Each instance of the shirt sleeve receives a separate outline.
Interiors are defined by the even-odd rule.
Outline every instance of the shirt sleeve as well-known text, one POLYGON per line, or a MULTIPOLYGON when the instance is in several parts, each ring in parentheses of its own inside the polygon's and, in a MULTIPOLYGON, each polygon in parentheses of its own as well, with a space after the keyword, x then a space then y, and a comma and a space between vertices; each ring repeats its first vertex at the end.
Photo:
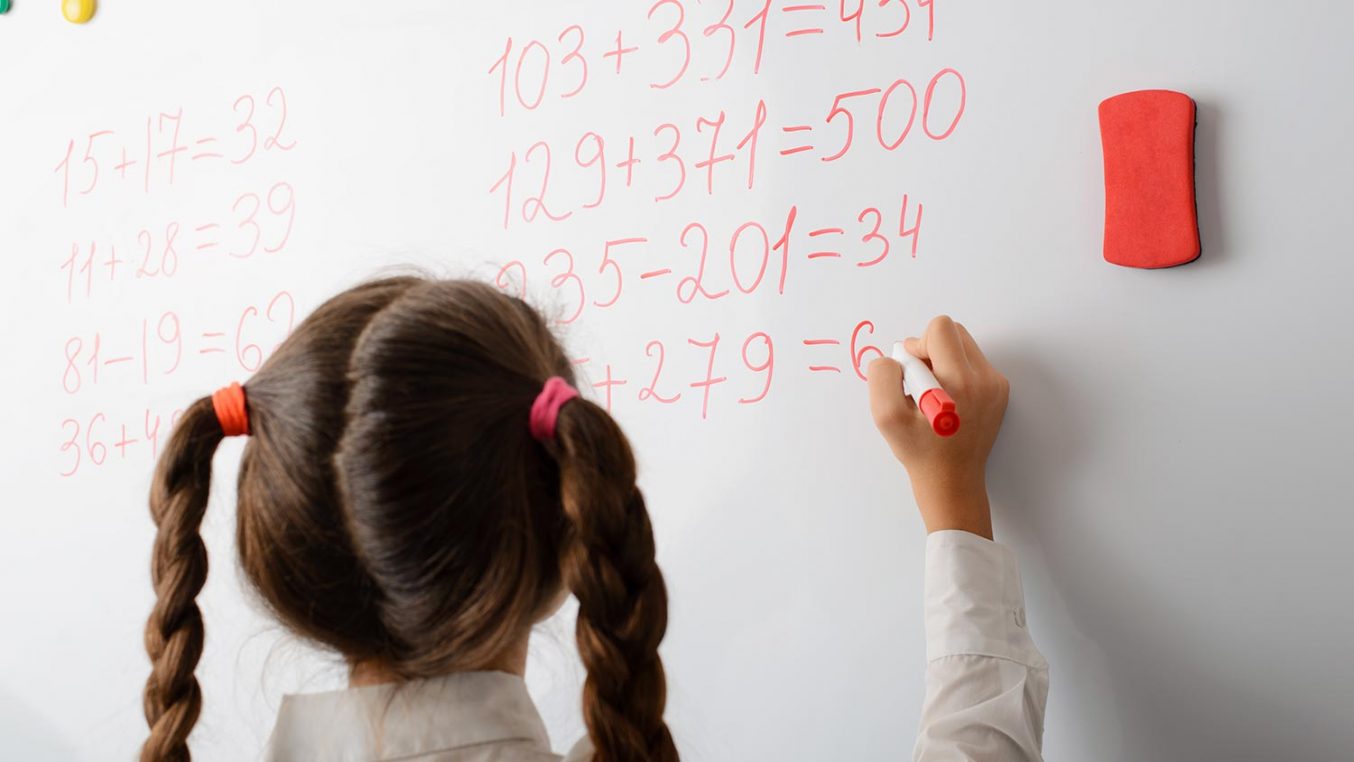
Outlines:
POLYGON ((926 549, 924 610, 927 646, 926 693, 913 762, 951 762, 957 760, 1042 760, 1043 721, 1048 689, 1048 664, 1032 642, 1026 627, 1023 593, 1014 555, 1007 547, 965 531, 945 530, 929 534, 926 549))

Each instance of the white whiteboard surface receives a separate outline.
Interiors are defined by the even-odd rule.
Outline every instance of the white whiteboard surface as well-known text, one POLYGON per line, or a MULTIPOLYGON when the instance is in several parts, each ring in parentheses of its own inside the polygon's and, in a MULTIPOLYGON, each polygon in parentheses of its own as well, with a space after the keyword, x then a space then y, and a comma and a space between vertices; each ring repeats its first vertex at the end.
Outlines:
MULTIPOLYGON (((947 311, 970 326, 1014 384, 1011 408, 989 469, 997 533, 1021 561, 1032 633, 1053 666, 1045 746, 1049 760, 1329 760, 1354 758, 1354 572, 1351 455, 1354 252, 1349 237, 1354 5, 1321 2, 933 3, 908 2, 910 26, 895 38, 874 37, 902 23, 903 5, 865 2, 861 43, 833 0, 821 12, 771 5, 757 74, 758 0, 733 1, 734 50, 725 75, 724 0, 682 0, 691 65, 670 88, 683 59, 681 36, 656 39, 676 21, 677 3, 113 2, 82 28, 63 22, 54 3, 20 0, 1 20, 0 172, 4 527, 0 534, 0 757, 30 760, 131 759, 144 735, 142 626, 150 608, 147 423, 236 378, 282 335, 288 293, 298 314, 384 266, 406 263, 492 278, 505 262, 522 260, 531 296, 567 319, 578 300, 553 249, 573 253, 587 304, 564 332, 590 382, 618 378, 612 409, 634 438, 671 595, 669 720, 685 760, 907 759, 922 698, 921 552, 924 536, 903 474, 874 434, 848 355, 852 328, 870 319, 877 346, 947 311), (1197 172, 1203 259, 1183 268, 1147 273, 1100 261, 1103 194, 1096 103, 1118 91, 1177 88, 1198 100, 1197 172), (965 108, 951 135, 936 141, 957 109, 958 77, 945 75, 900 147, 885 151, 907 123, 907 87, 894 87, 877 131, 879 92, 845 99, 856 129, 850 151, 828 163, 846 137, 846 116, 826 121, 837 94, 910 82, 923 102, 931 77, 949 67, 964 80, 965 108), (738 284, 730 279, 729 237, 748 220, 779 237, 791 205, 797 208, 786 269, 776 249, 752 294, 762 244, 753 227, 740 238, 738 284), (699 236, 680 232, 697 221, 711 233, 704 288, 727 297, 679 302, 677 283, 697 270, 699 236), (750 405, 766 381, 739 353, 754 332, 770 336, 777 356, 768 394, 750 405), (544 156, 536 140, 553 151, 546 208, 569 219, 524 221, 522 204, 539 191, 544 156), (916 243, 896 230, 903 194, 924 210, 916 243), (657 160, 679 130, 686 185, 668 201, 678 166, 657 160), (676 403, 637 399, 655 372, 649 341, 665 347, 658 392, 676 403), (750 190, 748 134, 760 99, 767 110, 750 190), (514 88, 522 50, 522 100, 533 103, 544 50, 551 64, 539 107, 524 109, 514 88), (605 141, 607 194, 594 208, 599 179, 588 131, 605 141), (606 240, 648 239, 611 250, 625 286, 612 306, 616 274, 602 259, 606 240), (700 416, 709 340, 719 332, 706 418, 700 416), (727 114, 714 152, 735 157, 701 169, 719 112, 727 114), (489 191, 518 156, 506 231, 504 190, 489 191), (865 208, 879 209, 889 257, 863 268, 882 249, 865 208), (496 61, 512 37, 502 118, 496 61), (631 136, 639 161, 627 188, 622 162, 631 136), (175 260, 167 277, 164 244, 175 222, 175 260), (608 58, 619 29, 634 53, 608 58), (103 266, 114 245, 124 264, 103 266)), ((247 600, 233 562, 233 486, 241 441, 220 449, 205 528, 213 571, 200 600, 206 617, 205 712, 191 743, 202 760, 254 759, 265 741, 281 693, 341 685, 342 669, 289 640, 247 600)), ((580 680, 567 608, 534 642, 527 678, 560 750, 582 733, 576 698, 580 680)), ((760 366, 765 342, 754 338, 746 358, 760 366)))

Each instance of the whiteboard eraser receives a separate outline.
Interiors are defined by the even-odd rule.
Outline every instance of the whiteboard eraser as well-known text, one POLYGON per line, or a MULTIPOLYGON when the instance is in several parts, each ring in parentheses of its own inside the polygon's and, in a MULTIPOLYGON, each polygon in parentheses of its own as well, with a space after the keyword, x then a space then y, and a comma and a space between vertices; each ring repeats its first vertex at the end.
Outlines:
POLYGON ((1104 158, 1105 203, 1104 260, 1117 265, 1151 269, 1173 267, 1194 261, 1200 254, 1194 175, 1194 152, 1196 113, 1195 101, 1183 93, 1165 90, 1147 90, 1120 94, 1103 101, 1098 108, 1104 158))

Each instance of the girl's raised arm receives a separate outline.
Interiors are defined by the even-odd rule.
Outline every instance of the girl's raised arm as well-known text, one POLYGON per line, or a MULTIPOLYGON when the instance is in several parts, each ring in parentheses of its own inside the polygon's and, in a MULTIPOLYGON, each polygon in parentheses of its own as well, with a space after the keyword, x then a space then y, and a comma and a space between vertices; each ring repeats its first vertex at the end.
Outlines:
POLYGON ((913 760, 1040 760, 1049 666, 1028 636, 1020 578, 1012 551, 994 541, 985 478, 986 462, 1001 424, 1009 393, 1009 382, 989 363, 967 330, 944 315, 931 321, 922 337, 907 339, 906 350, 929 363, 939 383, 955 401, 962 420, 960 430, 951 437, 936 436, 925 416, 902 391, 903 368, 891 358, 876 359, 869 367, 870 405, 875 424, 909 474, 916 501, 927 529, 924 608, 927 638, 926 696, 913 760))

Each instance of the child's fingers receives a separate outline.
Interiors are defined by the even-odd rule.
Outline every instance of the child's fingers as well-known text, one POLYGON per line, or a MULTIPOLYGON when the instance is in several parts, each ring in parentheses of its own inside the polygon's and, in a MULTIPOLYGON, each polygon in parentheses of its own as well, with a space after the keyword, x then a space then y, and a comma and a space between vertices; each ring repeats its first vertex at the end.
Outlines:
POLYGON ((926 366, 934 371, 932 361, 926 352, 920 338, 916 337, 907 337, 904 341, 904 348, 910 354, 922 360, 926 366))
POLYGON ((936 372, 943 375, 960 375, 971 367, 965 354, 963 340, 953 320, 948 315, 940 315, 930 321, 926 330, 918 341, 917 346, 921 353, 916 356, 929 359, 932 367, 936 372))
POLYGON ((871 413, 877 428, 883 433, 887 434, 902 430, 917 416, 916 405, 902 391, 903 370, 902 365, 890 358, 881 357, 873 360, 867 368, 868 389, 871 413))

